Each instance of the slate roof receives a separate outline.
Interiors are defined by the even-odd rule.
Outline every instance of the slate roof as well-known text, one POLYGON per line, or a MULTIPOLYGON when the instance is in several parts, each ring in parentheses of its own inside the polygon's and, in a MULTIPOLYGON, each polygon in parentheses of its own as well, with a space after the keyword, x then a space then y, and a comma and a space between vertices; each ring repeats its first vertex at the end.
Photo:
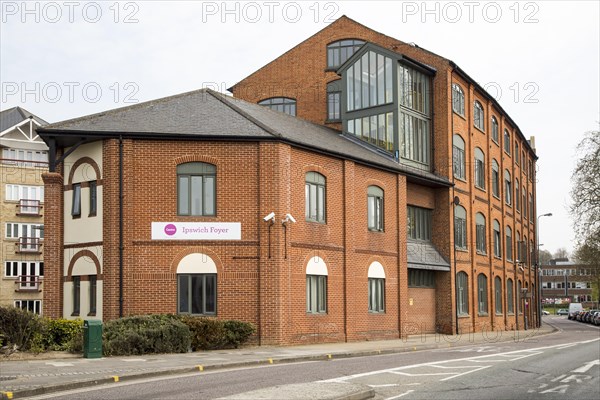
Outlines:
POLYGON ((251 103, 207 89, 198 90, 53 124, 37 130, 42 138, 55 137, 61 146, 72 145, 83 136, 112 137, 120 135, 143 139, 200 139, 261 140, 281 140, 297 146, 303 147, 405 174, 412 180, 434 185, 451 186, 450 182, 445 178, 400 164, 390 156, 365 143, 342 134, 335 130, 251 103))
POLYGON ((445 271, 450 271, 450 265, 431 243, 427 242, 413 241, 408 241, 407 246, 407 260, 409 268, 438 270, 445 271))
POLYGON ((26 110, 22 108, 17 106, 6 110, 0 111, 0 133, 10 128, 31 117, 35 120, 41 125, 48 125, 48 122, 42 119, 26 110))

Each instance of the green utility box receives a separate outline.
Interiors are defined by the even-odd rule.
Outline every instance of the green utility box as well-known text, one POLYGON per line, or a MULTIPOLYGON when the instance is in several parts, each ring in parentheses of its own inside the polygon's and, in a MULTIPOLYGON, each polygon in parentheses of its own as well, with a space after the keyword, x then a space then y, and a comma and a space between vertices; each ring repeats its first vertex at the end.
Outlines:
POLYGON ((83 332, 84 338, 83 350, 84 358, 102 358, 102 322, 97 320, 84 320, 83 332))

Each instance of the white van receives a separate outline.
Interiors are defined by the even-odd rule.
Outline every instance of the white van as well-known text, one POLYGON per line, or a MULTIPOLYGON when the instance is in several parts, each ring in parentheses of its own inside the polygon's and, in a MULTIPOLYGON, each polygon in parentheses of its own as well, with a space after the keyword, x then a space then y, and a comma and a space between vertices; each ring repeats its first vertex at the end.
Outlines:
POLYGON ((572 319, 574 315, 572 315, 576 312, 583 310, 582 304, 580 303, 570 303, 569 306, 569 310, 568 319, 572 319))

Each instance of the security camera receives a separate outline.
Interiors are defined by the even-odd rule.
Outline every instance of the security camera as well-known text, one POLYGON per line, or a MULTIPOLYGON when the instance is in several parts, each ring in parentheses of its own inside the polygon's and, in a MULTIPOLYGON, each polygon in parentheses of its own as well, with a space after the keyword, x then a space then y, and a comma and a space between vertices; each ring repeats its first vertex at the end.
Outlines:
POLYGON ((296 223, 296 221, 294 217, 290 214, 288 212, 285 216, 285 220, 281 221, 284 223, 288 222, 296 223))
POLYGON ((262 219, 266 222, 274 219, 275 215, 275 214, 276 213, 272 212, 270 213, 262 219))

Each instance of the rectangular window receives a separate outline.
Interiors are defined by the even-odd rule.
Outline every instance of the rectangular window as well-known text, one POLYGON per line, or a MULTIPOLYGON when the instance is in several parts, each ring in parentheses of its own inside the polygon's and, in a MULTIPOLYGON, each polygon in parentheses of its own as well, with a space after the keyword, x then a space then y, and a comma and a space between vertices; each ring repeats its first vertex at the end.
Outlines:
POLYGON ((376 313, 381 313, 385 312, 385 280, 381 278, 369 278, 368 280, 369 312, 376 313))
POLYGON ((469 315, 468 306, 468 279, 467 274, 463 272, 459 272, 456 279, 457 293, 457 311, 458 315, 469 315))
POLYGON ((464 150, 456 146, 453 146, 453 172, 455 177, 461 179, 465 179, 465 154, 464 150))
POLYGON ((81 216, 81 184, 73 184, 72 197, 72 209, 71 214, 73 218, 77 218, 81 216))
POLYGON ((512 236, 508 235, 506 237, 506 259, 510 261, 514 260, 513 259, 512 236))
POLYGON ((476 159, 475 162, 475 186, 482 189, 485 189, 485 176, 484 161, 480 159, 476 159))
POLYGON ((31 186, 19 185, 7 184, 5 187, 5 200, 8 201, 31 200, 36 200, 42 202, 44 201, 44 186, 31 186))
POLYGON ((14 303, 14 307, 29 311, 35 314, 41 315, 42 308, 41 307, 41 300, 15 300, 14 303))
POLYGON ((341 92, 333 92, 328 94, 328 120, 332 121, 341 120, 341 92))
POLYGON ((467 238, 466 223, 466 219, 458 217, 455 217, 454 225, 455 233, 454 231, 455 237, 454 236, 455 243, 455 247, 461 249, 467 249, 467 238))
POLYGON ((481 273, 478 277, 478 310, 479 314, 488 314, 488 302, 487 281, 487 277, 481 273))
POLYGON ((307 313, 327 313, 327 276, 321 275, 306 275, 306 307, 307 313))
POLYGON ((431 270, 410 269, 409 267, 408 272, 408 287, 427 288, 435 288, 435 272, 431 270))
POLYGON ((394 145, 393 133, 394 129, 393 124, 393 113, 387 113, 385 114, 379 114, 362 118, 353 119, 348 121, 347 131, 352 134, 363 140, 388 151, 393 151, 394 145))
POLYGON ((494 229, 494 256, 500 258, 501 256, 501 235, 499 230, 494 229))
POLYGON ((324 177, 322 183, 314 181, 308 182, 305 183, 305 207, 306 221, 325 223, 325 192, 324 177))
POLYGON ((93 275, 89 276, 89 302, 90 310, 88 315, 93 316, 97 315, 96 314, 97 302, 97 277, 96 275, 93 275))
POLYGON ((409 114, 405 112, 400 112, 400 129, 401 147, 402 149, 401 154, 403 158, 423 164, 429 165, 430 159, 429 150, 430 146, 429 129, 429 121, 414 115, 409 114))
POLYGON ((499 186, 500 188, 499 179, 499 171, 496 169, 492 169, 492 192, 495 197, 499 198, 499 186))
POLYGON ((383 193, 380 195, 369 193, 367 200, 368 210, 368 229, 372 231, 383 231, 383 215, 383 193))
POLYGON ((513 288, 513 284, 512 280, 509 279, 507 282, 507 311, 510 315, 514 313, 514 299, 513 288))
POLYGON ((79 316, 80 314, 80 297, 81 277, 79 276, 73 276, 73 290, 72 295, 73 309, 72 316, 79 316))
POLYGON ((431 241, 432 211, 428 209, 412 206, 407 207, 408 230, 407 234, 409 239, 428 241, 431 241))
POLYGON ((96 216, 97 210, 97 182, 92 180, 89 184, 90 203, 89 204, 89 216, 96 216))
POLYGON ((485 225, 477 224, 476 225, 476 251, 481 254, 485 254, 487 253, 486 244, 486 232, 485 225))
POLYGON ((217 286, 217 274, 178 274, 178 312, 182 314, 207 315, 216 315, 217 286))

